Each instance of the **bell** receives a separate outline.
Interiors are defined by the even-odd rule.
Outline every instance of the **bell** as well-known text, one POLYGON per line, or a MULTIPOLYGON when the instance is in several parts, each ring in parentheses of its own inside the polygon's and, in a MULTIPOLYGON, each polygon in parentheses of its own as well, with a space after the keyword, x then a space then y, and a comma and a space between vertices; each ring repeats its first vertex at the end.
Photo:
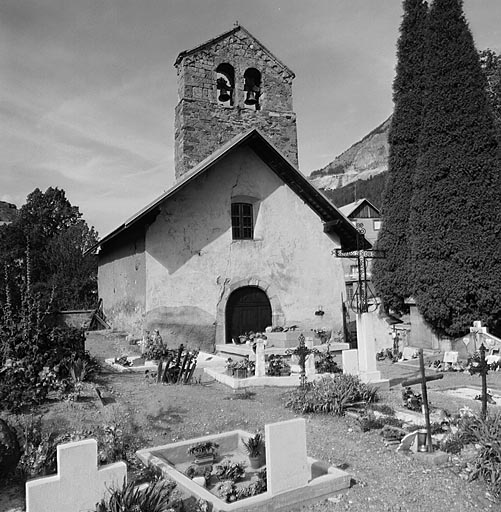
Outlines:
POLYGON ((256 105, 258 102, 257 93, 254 91, 249 90, 248 92, 247 90, 246 98, 243 102, 247 105, 256 105))
POLYGON ((230 100, 231 98, 231 97, 227 90, 222 89, 218 98, 219 101, 222 102, 226 102, 230 100))
POLYGON ((221 102, 226 102, 230 100, 231 98, 231 87, 224 78, 218 78, 217 81, 217 88, 220 92, 218 99, 221 102))

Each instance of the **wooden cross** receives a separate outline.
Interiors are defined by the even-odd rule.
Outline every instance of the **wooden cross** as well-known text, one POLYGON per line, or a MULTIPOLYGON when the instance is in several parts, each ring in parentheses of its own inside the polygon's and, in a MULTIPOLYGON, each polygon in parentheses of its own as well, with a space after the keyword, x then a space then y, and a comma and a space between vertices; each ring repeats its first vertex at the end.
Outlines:
POLYGON ((425 375, 425 371, 423 349, 419 349, 420 373, 420 377, 402 382, 402 387, 410 386, 421 382, 422 398, 426 424, 427 438, 427 450, 429 453, 433 452, 430 418, 429 413, 429 406, 427 394, 427 387, 426 385, 427 381, 437 380, 443 378, 443 374, 428 376, 425 375))

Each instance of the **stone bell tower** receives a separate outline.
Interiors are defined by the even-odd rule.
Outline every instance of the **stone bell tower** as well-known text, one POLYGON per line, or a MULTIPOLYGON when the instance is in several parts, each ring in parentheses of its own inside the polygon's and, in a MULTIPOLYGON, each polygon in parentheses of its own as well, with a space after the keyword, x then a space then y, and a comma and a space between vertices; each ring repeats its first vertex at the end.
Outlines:
POLYGON ((295 74, 242 27, 238 25, 223 34, 193 49, 181 52, 176 60, 179 102, 175 111, 175 171, 177 180, 201 161, 210 155, 233 137, 254 127, 259 128, 296 167, 298 162, 296 119, 292 104, 292 82, 295 74))

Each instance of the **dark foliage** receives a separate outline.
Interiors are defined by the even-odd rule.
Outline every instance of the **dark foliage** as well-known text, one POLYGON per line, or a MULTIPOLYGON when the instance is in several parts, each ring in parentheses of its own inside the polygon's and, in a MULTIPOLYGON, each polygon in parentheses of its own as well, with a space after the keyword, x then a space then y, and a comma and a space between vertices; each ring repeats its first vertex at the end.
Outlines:
POLYGON ((388 175, 383 197, 382 212, 382 228, 378 237, 377 248, 386 251, 386 258, 373 260, 373 281, 386 309, 401 313, 406 311, 404 300, 411 295, 413 271, 410 259, 409 236, 409 226, 410 204, 413 192, 412 187, 419 151, 419 137, 423 107, 423 76, 424 72, 423 57, 425 41, 425 29, 427 13, 427 4, 421 0, 405 0, 403 4, 404 12, 397 52, 398 61, 393 88, 395 105, 389 132, 389 148, 388 175))
POLYGON ((468 26, 463 14, 461 0, 435 0, 430 9, 427 35, 425 97, 418 164, 414 178, 410 221, 411 241, 415 278, 413 288, 413 295, 424 318, 437 332, 452 336, 464 334, 474 320, 481 320, 494 329, 501 313, 501 238, 500 167, 499 150, 493 120, 486 94, 486 83, 468 26))
POLYGON ((366 198, 367 199, 378 208, 380 208, 382 201, 382 196, 388 172, 384 172, 366 180, 358 180, 338 189, 328 190, 323 190, 323 193, 338 207, 348 204, 362 198, 366 198))
POLYGON ((38 295, 31 289, 30 264, 24 279, 25 284, 18 293, 20 298, 17 309, 10 301, 10 294, 7 294, 6 302, 0 309, 0 409, 18 410, 27 405, 43 402, 51 390, 61 390, 68 391, 75 385, 77 380, 83 380, 84 367, 88 378, 94 363, 84 349, 84 335, 82 330, 71 328, 48 327, 44 321, 47 311, 43 309, 38 295))
MULTIPOLYGON (((0 227, 0 267, 3 274, 6 269, 7 283, 13 291, 22 282, 27 263, 26 258, 27 246, 31 257, 31 284, 34 292, 39 293, 44 303, 51 301, 53 309, 74 309, 95 307, 97 300, 97 256, 83 253, 97 242, 97 233, 84 222, 78 208, 70 204, 63 190, 51 187, 42 193, 38 188, 28 195, 26 204, 22 206, 14 222, 0 227)), ((0 303, 5 300, 5 283, 3 278, 0 282, 0 303)), ((13 292, 12 299, 14 304, 18 303, 20 297, 13 292)))

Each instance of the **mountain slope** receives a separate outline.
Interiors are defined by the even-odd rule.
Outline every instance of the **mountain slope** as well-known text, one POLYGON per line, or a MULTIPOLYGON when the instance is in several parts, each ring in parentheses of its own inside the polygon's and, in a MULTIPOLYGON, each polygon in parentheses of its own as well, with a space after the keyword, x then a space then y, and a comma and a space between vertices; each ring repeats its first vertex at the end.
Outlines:
POLYGON ((354 144, 322 169, 311 172, 309 179, 317 188, 324 190, 333 190, 347 185, 358 180, 366 180, 380 174, 388 169, 388 134, 390 125, 391 117, 390 117, 361 140, 354 144))

